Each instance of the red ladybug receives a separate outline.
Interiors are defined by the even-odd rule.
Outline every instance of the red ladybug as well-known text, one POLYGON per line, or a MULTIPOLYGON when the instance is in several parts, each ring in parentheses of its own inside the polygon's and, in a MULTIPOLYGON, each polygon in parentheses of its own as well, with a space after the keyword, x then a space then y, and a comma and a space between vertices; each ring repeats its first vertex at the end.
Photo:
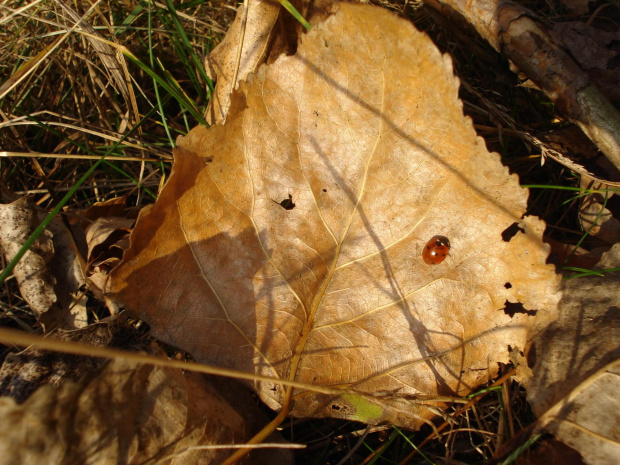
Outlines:
POLYGON ((423 259, 426 264, 433 265, 441 264, 449 254, 450 246, 450 242, 445 236, 433 236, 424 247, 422 254, 423 259))

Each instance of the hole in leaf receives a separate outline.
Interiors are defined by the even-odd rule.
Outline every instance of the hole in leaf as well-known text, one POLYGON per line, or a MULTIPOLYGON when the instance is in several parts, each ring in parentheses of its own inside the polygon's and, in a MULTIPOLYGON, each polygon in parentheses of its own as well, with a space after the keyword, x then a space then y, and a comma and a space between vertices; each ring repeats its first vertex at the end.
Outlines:
POLYGON ((326 190, 328 189, 324 188, 321 190, 325 193, 328 191, 326 190))
POLYGON ((512 284, 510 282, 506 282, 508 283, 505 283, 504 287, 507 289, 511 289, 512 288, 512 284))
POLYGON ((287 196, 289 197, 278 203, 286 210, 289 211, 296 207, 294 202, 293 201, 291 193, 287 196))
POLYGON ((518 313, 530 315, 531 316, 536 315, 537 311, 535 310, 526 310, 520 302, 516 303, 512 303, 507 301, 505 303, 504 312, 511 317, 518 313))
POLYGON ((509 242, 519 231, 523 233, 525 232, 523 228, 519 227, 519 224, 515 222, 501 233, 502 238, 504 242, 509 242))
POLYGON ((336 413, 339 415, 346 415, 351 413, 351 410, 349 406, 335 403, 334 403, 329 406, 331 411, 336 413))

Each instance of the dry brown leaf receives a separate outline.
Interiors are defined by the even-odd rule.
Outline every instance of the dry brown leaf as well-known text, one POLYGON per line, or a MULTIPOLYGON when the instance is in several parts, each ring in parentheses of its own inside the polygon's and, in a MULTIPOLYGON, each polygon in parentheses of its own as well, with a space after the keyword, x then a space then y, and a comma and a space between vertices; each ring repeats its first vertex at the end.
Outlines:
POLYGON ((609 247, 597 247, 589 251, 581 247, 576 247, 575 244, 568 244, 546 237, 545 240, 551 247, 551 252, 548 261, 559 267, 564 266, 586 269, 590 269, 596 265, 600 260, 603 253, 609 250, 609 247))
MULTIPOLYGON (((296 51, 298 41, 303 29, 299 22, 295 21, 290 14, 281 7, 280 3, 268 0, 248 0, 248 7, 247 17, 244 16, 244 5, 239 6, 235 19, 221 43, 205 58, 205 68, 210 78, 217 82, 212 96, 204 116, 210 125, 224 123, 230 107, 231 99, 230 95, 237 87, 238 83, 247 79, 248 75, 255 72, 261 64, 270 62, 283 53, 292 54, 296 51), (231 83, 237 70, 236 81, 231 83), (242 50, 238 50, 242 43, 242 50)), ((300 0, 291 2, 307 21, 314 24, 325 19, 333 11, 333 3, 328 0, 300 0)))
MULTIPOLYGON (((110 270, 116 266, 120 261, 123 253, 129 245, 128 236, 135 221, 134 219, 117 217, 102 217, 89 224, 86 230, 86 240, 88 248, 88 260, 87 281, 89 288, 99 300, 105 300, 104 290, 110 270)), ((108 307, 112 314, 116 314, 118 309, 113 305, 108 307)))
MULTIPOLYGON (((50 309, 57 299, 54 290, 55 279, 50 275, 47 265, 53 257, 54 251, 51 232, 45 230, 13 270, 23 297, 38 317, 50 309)), ((31 197, 24 197, 9 204, 0 204, 0 241, 7 261, 11 261, 19 251, 38 225, 38 218, 34 203, 31 197)))
POLYGON ((207 57, 205 61, 205 68, 208 72, 210 78, 217 81, 213 95, 206 113, 208 124, 221 123, 225 121, 230 105, 230 96, 239 81, 246 79, 249 73, 253 73, 266 58, 271 41, 274 26, 281 8, 280 3, 272 1, 252 0, 249 4, 245 25, 242 23, 244 6, 240 5, 235 19, 225 37, 213 50, 207 57), (236 65, 238 48, 242 43, 241 57, 237 77, 237 82, 232 83, 236 65))
POLYGON ((126 217, 126 204, 127 196, 117 197, 101 202, 96 202, 87 208, 77 212, 76 217, 80 219, 80 225, 83 230, 86 230, 90 224, 100 218, 121 217, 126 217))
MULTIPOLYGON (((218 464, 231 454, 231 449, 206 449, 210 445, 243 444, 255 431, 260 423, 266 420, 246 392, 231 382, 214 381, 195 373, 183 373, 179 370, 114 361, 96 374, 83 378, 79 383, 67 382, 60 388, 45 386, 36 391, 25 403, 19 405, 10 397, 0 398, 0 454, 3 463, 27 465, 76 463, 104 465, 157 463, 162 465, 185 464, 218 464)), ((292 463, 289 451, 279 449, 267 451, 255 451, 246 464, 292 463)))
MULTIPOLYGON (((198 360, 269 376, 352 388, 363 394, 335 397, 294 390, 292 414, 299 416, 330 416, 374 423, 387 422, 414 428, 436 413, 412 400, 419 396, 463 395, 497 375, 498 362, 508 361, 508 345, 524 344, 528 317, 524 311, 511 317, 503 310, 508 301, 551 315, 557 300, 555 268, 544 263, 550 249, 542 241, 543 221, 527 216, 512 239, 502 233, 521 218, 526 208, 527 192, 476 135, 470 120, 464 117, 450 58, 441 54, 429 39, 407 22, 375 7, 342 3, 337 13, 305 35, 295 56, 282 56, 272 65, 262 67, 235 95, 225 126, 198 127, 179 141, 173 172, 157 203, 139 218, 122 264, 112 274, 112 291, 119 301, 148 321, 155 336, 190 351, 198 360), (451 252, 443 263, 433 266, 423 262, 422 249, 437 234, 450 238, 451 252)), ((279 410, 287 399, 277 383, 257 382, 253 386, 267 405, 279 410)))
MULTIPOLYGON (((115 253, 110 251, 110 249, 114 250, 115 244, 124 239, 130 232, 135 220, 129 218, 113 217, 108 218, 99 218, 87 227, 86 232, 86 240, 88 248, 88 263, 98 262, 102 259, 107 259, 115 253)), ((123 254, 121 249, 119 257, 123 254)))
MULTIPOLYGON (((40 323, 47 328, 57 325, 61 321, 64 328, 81 328, 87 324, 86 299, 79 289, 84 283, 84 264, 75 242, 68 230, 59 218, 55 218, 20 261, 14 269, 14 274, 19 285, 21 294, 38 318, 40 323)), ((12 203, 0 206, 0 243, 5 253, 7 260, 11 260, 45 217, 46 213, 38 210, 30 197, 24 197, 12 203)))
MULTIPOLYGON (((620 314, 617 298, 620 294, 620 273, 615 272, 599 277, 588 276, 564 281, 559 318, 534 337, 526 359, 521 359, 519 376, 527 389, 528 400, 539 419, 539 426, 580 452, 587 464, 620 464, 620 404, 618 396, 620 389, 620 314)), ((620 244, 616 245, 604 255, 597 269, 619 268, 620 264, 620 244)))
MULTIPOLYGON (((104 202, 98 202, 83 210, 77 212, 74 218, 80 218, 80 229, 85 245, 87 261, 86 282, 90 291, 102 302, 106 299, 103 291, 110 270, 116 266, 122 257, 123 252, 129 245, 128 236, 135 219, 125 217, 126 211, 126 196, 110 199, 104 202)), ((109 308, 113 315, 117 313, 117 309, 114 305, 109 308)))
MULTIPOLYGON (((85 283, 85 275, 84 271, 86 267, 84 260, 72 235, 60 218, 56 217, 52 220, 47 229, 52 235, 54 250, 54 255, 49 265, 49 270, 55 280, 55 293, 57 297, 57 303, 60 309, 58 315, 62 320, 61 328, 68 329, 77 329, 88 326, 87 298, 81 288, 85 283)), ((39 321, 48 328, 56 324, 49 312, 39 321)), ((38 211, 38 223, 42 222, 47 215, 45 211, 38 211)))

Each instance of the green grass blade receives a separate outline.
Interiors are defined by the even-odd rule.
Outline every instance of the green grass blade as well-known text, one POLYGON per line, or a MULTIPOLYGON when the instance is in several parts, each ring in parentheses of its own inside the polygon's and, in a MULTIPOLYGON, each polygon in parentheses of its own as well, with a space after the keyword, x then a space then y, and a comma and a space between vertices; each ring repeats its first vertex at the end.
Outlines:
POLYGON ((577 187, 550 185, 528 184, 524 184, 520 186, 526 188, 549 189, 564 190, 581 192, 587 194, 592 193, 596 193, 603 194, 611 192, 620 192, 620 188, 596 189, 585 189, 577 187))
POLYGON ((298 22, 300 22, 307 30, 311 30, 311 26, 295 8, 288 0, 279 0, 280 4, 296 18, 298 22))
MULTIPOLYGON (((155 90, 156 99, 159 110, 159 114, 171 147, 175 147, 175 143, 170 131, 169 124, 168 126, 162 103, 162 100, 159 91, 159 87, 156 80, 153 78, 154 92, 155 90)), ((152 34, 151 30, 152 26, 152 18, 151 9, 149 3, 148 15, 148 19, 147 26, 149 31, 148 38, 148 46, 150 65, 153 69, 155 60, 153 54, 152 34)))
POLYGON ((170 16, 173 22, 179 38, 185 49, 189 51, 190 58, 192 62, 202 78, 207 84, 212 91, 213 88, 213 83, 207 75, 205 70, 200 60, 194 51, 194 47, 191 43, 179 19, 174 5, 171 0, 166 0, 166 5, 170 14, 170 16))
POLYGON ((187 97, 178 84, 172 85, 156 73, 149 67, 127 50, 122 50, 123 54, 157 82, 162 87, 186 110, 201 124, 206 125, 207 124, 202 115, 191 100, 187 97))
POLYGON ((580 268, 574 267, 565 267, 564 269, 566 270, 579 272, 580 273, 563 278, 565 280, 577 278, 587 276, 604 276, 605 273, 608 273, 620 271, 620 267, 598 270, 588 270, 580 268))

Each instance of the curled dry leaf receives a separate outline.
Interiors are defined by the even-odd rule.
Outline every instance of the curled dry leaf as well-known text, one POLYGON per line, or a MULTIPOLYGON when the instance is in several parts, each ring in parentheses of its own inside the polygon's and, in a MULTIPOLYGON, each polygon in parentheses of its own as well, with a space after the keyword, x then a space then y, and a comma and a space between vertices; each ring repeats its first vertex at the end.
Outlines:
MULTIPOLYGON (((82 258, 70 233, 60 219, 55 218, 18 263, 14 271, 22 296, 39 319, 40 323, 46 327, 54 326, 62 320, 62 325, 67 328, 79 328, 87 325, 86 300, 79 289, 84 283, 82 258)), ((24 197, 10 204, 0 206, 0 243, 8 260, 12 260, 47 214, 37 209, 31 197, 24 197)))
MULTIPOLYGON (((240 82, 246 80, 249 74, 254 73, 262 63, 271 61, 282 53, 293 54, 296 49, 302 27, 279 3, 268 0, 253 0, 248 2, 248 13, 244 16, 244 5, 239 6, 235 19, 224 38, 205 59, 205 68, 210 78, 216 82, 212 98, 207 107, 205 118, 210 125, 224 123, 231 104, 231 94, 240 82), (232 83, 236 71, 236 81, 232 83), (242 43, 242 50, 238 50, 242 43)), ((292 2, 306 20, 313 24, 324 19, 329 15, 334 3, 328 0, 314 0, 310 1, 292 2)))
MULTIPOLYGON (((103 290, 110 270, 118 264, 124 251, 129 245, 128 236, 135 220, 124 216, 126 212, 126 197, 111 198, 104 202, 98 202, 79 212, 76 216, 81 219, 80 224, 86 251, 87 262, 86 281, 90 291, 100 300, 106 300, 103 290)), ((108 307, 113 314, 117 313, 117 308, 113 305, 108 307)))
POLYGON ((90 224, 101 218, 122 217, 126 217, 126 204, 127 196, 117 197, 101 202, 97 202, 85 209, 78 211, 76 216, 80 219, 80 226, 84 231, 88 228, 90 224))
MULTIPOLYGON (((86 239, 88 250, 88 256, 87 282, 90 289, 99 300, 105 300, 104 289, 110 270, 120 262, 124 250, 129 246, 128 235, 135 220, 127 218, 113 217, 102 217, 89 224, 86 230, 86 239)), ((113 305, 108 307, 113 314, 117 313, 117 308, 113 305)))
MULTIPOLYGON (((54 289, 55 279, 50 275, 47 265, 53 256, 54 250, 51 231, 44 231, 15 267, 14 274, 23 297, 38 317, 49 309, 57 301, 54 289)), ((0 241, 7 261, 11 261, 20 250, 39 223, 34 202, 31 197, 24 197, 9 204, 0 205, 0 241)))
MULTIPOLYGON (((618 399, 620 388, 620 314, 617 298, 620 294, 620 273, 612 272, 599 277, 589 276, 564 281, 559 318, 534 336, 527 354, 520 361, 519 376, 522 383, 526 386, 528 399, 535 414, 540 417, 538 426, 580 452, 586 463, 599 465, 604 464, 616 464, 620 462, 620 407, 618 399)), ((620 268, 620 245, 616 244, 599 262, 599 269, 620 268)))
POLYGON ((88 264, 97 263, 99 260, 108 258, 115 253, 108 250, 115 247, 114 245, 128 235, 135 220, 129 218, 113 217, 109 218, 99 218, 87 227, 86 232, 86 239, 88 250, 88 264))
POLYGON ((551 313, 557 301, 555 270, 544 263, 549 249, 542 241, 543 222, 527 216, 512 239, 502 232, 521 219, 526 207, 527 192, 475 134, 470 120, 464 117, 450 58, 441 55, 432 42, 409 23, 375 7, 342 3, 339 12, 306 34, 295 56, 281 56, 273 65, 263 67, 235 94, 226 125, 196 128, 178 142, 172 175, 153 208, 141 215, 131 237, 131 246, 111 278, 113 296, 149 323, 155 336, 189 351, 199 360, 273 377, 347 387, 359 393, 333 397, 296 389, 291 395, 276 383, 256 382, 254 387, 266 404, 278 410, 290 400, 294 416, 330 416, 374 423, 389 422, 414 428, 436 412, 410 400, 419 396, 463 395, 497 375, 498 362, 508 361, 508 345, 523 342, 529 318, 523 311, 510 318, 503 309, 510 302, 551 313), (450 254, 438 265, 426 265, 421 254, 425 243, 438 234, 450 240, 450 254))
MULTIPOLYGON (((97 372, 81 379, 79 383, 67 382, 60 388, 45 385, 19 406, 11 397, 0 398, 0 451, 3 463, 24 465, 86 463, 102 465, 123 463, 130 464, 156 463, 166 465, 195 463, 206 464, 219 464, 232 453, 229 448, 209 449, 209 445, 242 444, 247 441, 265 419, 247 393, 231 382, 221 385, 195 373, 183 373, 179 370, 115 361, 97 372)), ((275 451, 255 451, 246 464, 291 463, 290 452, 279 449, 275 451)))

